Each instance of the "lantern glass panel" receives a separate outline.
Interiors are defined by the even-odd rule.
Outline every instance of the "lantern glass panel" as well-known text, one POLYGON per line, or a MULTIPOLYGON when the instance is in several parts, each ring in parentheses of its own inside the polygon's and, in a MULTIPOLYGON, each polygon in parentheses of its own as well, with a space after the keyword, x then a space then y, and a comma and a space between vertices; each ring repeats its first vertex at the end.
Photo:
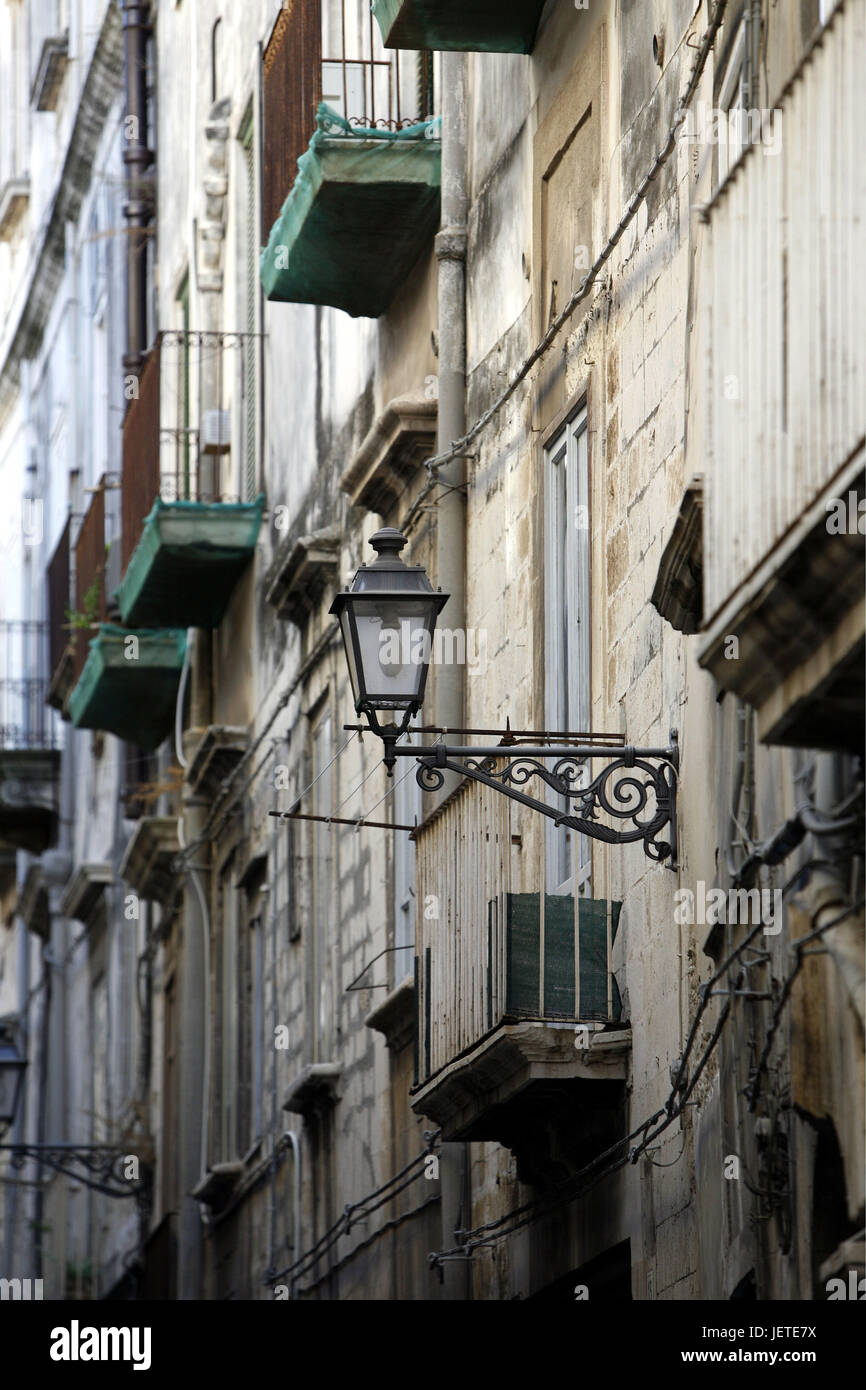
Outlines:
POLYGON ((340 613, 339 618, 355 704, 357 709, 362 694, 359 679, 354 638, 353 614, 350 607, 346 605, 340 613))
POLYGON ((371 704, 384 708, 404 708, 420 700, 431 655, 432 633, 437 605, 426 598, 408 599, 385 596, 374 601, 356 602, 355 610, 359 649, 367 698, 371 704))

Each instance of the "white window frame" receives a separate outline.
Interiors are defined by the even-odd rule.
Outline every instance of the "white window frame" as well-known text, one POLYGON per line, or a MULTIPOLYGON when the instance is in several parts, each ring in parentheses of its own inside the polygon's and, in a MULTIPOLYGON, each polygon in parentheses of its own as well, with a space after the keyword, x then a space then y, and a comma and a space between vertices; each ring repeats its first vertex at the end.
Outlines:
MULTIPOLYGON (((591 579, 590 558, 588 413, 584 402, 560 428, 544 449, 545 543, 545 725, 548 730, 562 732, 587 732, 591 721, 591 579)), ((545 829, 546 893, 588 896, 591 891, 591 847, 588 837, 567 831, 548 820, 545 829)), ((553 800, 567 810, 564 797, 553 800)))
POLYGON ((721 185, 742 152, 743 146, 743 132, 741 123, 731 125, 730 112, 738 110, 745 112, 743 84, 745 53, 745 21, 741 20, 719 97, 719 110, 725 114, 724 140, 718 132, 717 155, 718 162, 717 177, 717 187, 721 185), (735 134, 735 140, 730 139, 735 134))

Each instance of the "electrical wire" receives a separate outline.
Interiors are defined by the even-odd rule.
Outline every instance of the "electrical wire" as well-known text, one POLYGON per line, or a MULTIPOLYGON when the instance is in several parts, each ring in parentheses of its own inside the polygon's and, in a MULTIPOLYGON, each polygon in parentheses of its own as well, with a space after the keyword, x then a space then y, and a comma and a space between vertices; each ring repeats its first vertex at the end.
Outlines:
MULTIPOLYGON (((508 1237, 523 1227, 578 1199, 605 1178, 630 1163, 634 1164, 656 1139, 683 1113, 732 1013, 732 999, 728 999, 680 1101, 676 1100, 697 1032, 697 1026, 711 996, 711 988, 738 963, 754 937, 762 928, 760 922, 701 989, 702 998, 690 1031, 688 1043, 666 1104, 624 1137, 597 1156, 552 1193, 526 1203, 504 1216, 468 1231, 457 1232, 463 1242, 448 1250, 430 1253, 429 1260, 432 1269, 446 1259, 470 1257, 474 1250, 508 1237), (612 1157, 640 1135, 644 1136, 628 1153, 616 1159, 612 1157), (606 1159, 613 1160, 601 1167, 606 1159)), ((752 1111, 757 1100, 760 1078, 767 1065, 774 1037, 805 957, 803 948, 847 917, 863 909, 864 900, 851 905, 831 920, 794 943, 797 960, 782 985, 763 1050, 747 1089, 752 1111)), ((743 979, 741 970, 735 986, 743 979)))
POLYGON ((438 1130, 425 1137, 428 1141, 426 1150, 412 1160, 383 1184, 358 1202, 348 1204, 339 1218, 318 1241, 289 1265, 278 1272, 268 1275, 264 1283, 272 1286, 290 1276, 293 1283, 316 1264, 337 1242, 341 1236, 349 1234, 353 1226, 357 1225, 423 1175, 423 1168, 429 1156, 433 1153, 440 1134, 438 1130))

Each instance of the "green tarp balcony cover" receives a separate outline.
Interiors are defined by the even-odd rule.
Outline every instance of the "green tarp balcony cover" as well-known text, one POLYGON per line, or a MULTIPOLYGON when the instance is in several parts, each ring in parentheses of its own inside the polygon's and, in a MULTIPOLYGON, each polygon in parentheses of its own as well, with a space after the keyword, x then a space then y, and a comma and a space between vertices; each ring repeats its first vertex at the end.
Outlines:
POLYGON ((397 49, 529 53, 532 49, 545 0, 373 0, 372 9, 380 27, 385 47, 397 49))
POLYGON ((219 626, 237 581, 253 554, 263 516, 264 498, 261 494, 254 503, 206 503, 191 501, 166 502, 158 498, 147 517, 140 538, 116 595, 124 623, 136 626, 213 628, 219 626))
POLYGON ((109 732, 147 751, 157 747, 168 734, 173 724, 177 691, 186 649, 185 630, 129 630, 109 624, 102 624, 97 635, 89 644, 89 651, 82 673, 69 698, 69 714, 73 726, 109 732))
POLYGON ((439 224, 441 153, 439 118, 394 131, 353 127, 323 103, 318 106, 317 127, 309 147, 298 161, 298 175, 261 255, 260 275, 268 300, 333 306, 355 316, 377 317, 385 311, 439 224))
POLYGON ((513 1018, 535 1017, 614 1021, 620 1018, 621 1002, 615 979, 611 973, 609 949, 616 938, 622 902, 579 898, 577 904, 578 927, 575 931, 575 901, 571 895, 544 895, 544 936, 540 927, 540 894, 524 893, 507 896, 506 993, 506 1016, 513 1018))

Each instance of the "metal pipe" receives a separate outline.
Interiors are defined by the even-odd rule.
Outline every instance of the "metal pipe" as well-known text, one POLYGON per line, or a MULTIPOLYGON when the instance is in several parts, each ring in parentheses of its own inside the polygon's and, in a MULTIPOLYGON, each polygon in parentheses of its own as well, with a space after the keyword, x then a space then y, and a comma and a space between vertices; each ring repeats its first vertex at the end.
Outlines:
MULTIPOLYGON (((466 62, 463 53, 445 52, 441 55, 442 99, 441 229, 434 243, 438 264, 439 323, 439 371, 437 445, 440 454, 465 434, 467 181, 466 174, 466 62)), ((450 596, 442 614, 442 623, 451 629, 466 631, 466 506, 463 490, 466 479, 466 459, 460 456, 441 466, 438 476, 443 488, 436 515, 435 550, 436 583, 450 596)), ((442 1240, 447 1248, 454 1243, 456 1230, 471 1224, 471 1177, 467 1144, 443 1144, 440 1158, 442 1240)), ((436 724, 449 726, 465 726, 465 673, 462 664, 437 665, 433 692, 436 724)), ((447 1298, 456 1300, 469 1299, 472 1281, 468 1261, 451 1263, 441 1271, 447 1298)), ((459 785, 459 776, 447 773, 442 788, 434 796, 434 806, 441 804, 459 785)), ((418 748, 393 751, 418 756, 418 748)))
POLYGON ((395 744, 390 751, 396 756, 409 756, 434 761, 438 758, 461 757, 504 758, 515 760, 530 758, 585 759, 606 758, 622 760, 628 765, 632 760, 649 757, 677 761, 677 749, 673 747, 663 748, 635 748, 629 745, 612 746, 576 745, 560 747, 548 746, 500 745, 484 746, 420 745, 416 746, 395 744))
MULTIPOLYGON (((466 315, 466 87, 464 54, 442 53, 442 126, 441 229, 436 239, 439 303, 439 365, 437 447, 441 453, 465 433, 466 315)), ((445 490, 438 504, 436 526, 436 583, 450 596, 441 616, 442 624, 450 629, 466 630, 465 576, 466 572, 466 536, 465 499, 461 490, 466 482, 466 460, 462 456, 442 466, 438 477, 445 490)), ((462 664, 439 664, 435 669, 434 699, 437 725, 464 725, 465 673, 462 664)), ((440 800, 454 790, 445 782, 440 800)))
POLYGON ((127 170, 127 198, 122 209, 128 226, 127 249, 127 351, 123 359, 124 371, 135 373, 140 371, 147 346, 147 297, 146 264, 147 227, 152 215, 152 201, 146 175, 153 159, 147 141, 147 73, 145 39, 150 30, 147 5, 141 0, 122 0, 123 10, 125 84, 124 150, 122 158, 127 170))

